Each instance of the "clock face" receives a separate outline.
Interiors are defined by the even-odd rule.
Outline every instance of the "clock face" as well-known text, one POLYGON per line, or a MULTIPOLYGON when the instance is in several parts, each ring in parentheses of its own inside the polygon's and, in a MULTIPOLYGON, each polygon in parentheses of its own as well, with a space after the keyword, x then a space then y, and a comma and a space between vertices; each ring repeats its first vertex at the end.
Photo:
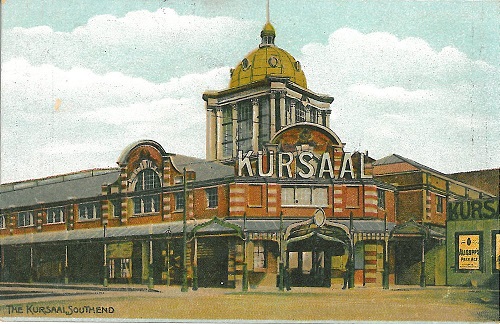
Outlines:
POLYGON ((324 225, 325 221, 325 213, 323 209, 319 208, 318 208, 314 214, 313 216, 313 220, 315 224, 319 227, 321 227, 324 225))

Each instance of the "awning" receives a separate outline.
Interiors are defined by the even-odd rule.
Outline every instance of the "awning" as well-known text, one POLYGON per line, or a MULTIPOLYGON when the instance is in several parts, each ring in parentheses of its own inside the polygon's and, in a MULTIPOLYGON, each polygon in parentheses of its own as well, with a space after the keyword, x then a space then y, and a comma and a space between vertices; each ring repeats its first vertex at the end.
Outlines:
MULTIPOLYGON (((46 243, 89 241, 95 241, 102 240, 104 236, 104 228, 99 228, 45 232, 20 235, 13 235, 0 237, 0 245, 12 245, 46 243)), ((183 221, 174 221, 151 224, 130 226, 106 227, 106 239, 111 241, 127 238, 138 238, 152 236, 156 239, 166 236, 169 229, 172 237, 177 237, 181 235, 183 230, 183 221)), ((247 219, 245 223, 243 219, 225 219, 224 222, 238 226, 243 231, 245 231, 250 239, 258 239, 279 240, 280 223, 280 219, 247 219)), ((385 231, 383 220, 353 220, 353 232, 354 240, 371 239, 383 239, 385 231)), ((237 234, 237 231, 233 228, 222 226, 214 221, 206 226, 198 226, 210 222, 214 219, 203 219, 201 220, 188 220, 187 225, 187 230, 189 234, 198 225, 197 235, 233 233, 237 234)), ((282 226, 284 232, 289 225, 302 221, 305 219, 284 219, 282 226)), ((337 223, 342 224, 349 227, 349 220, 331 220, 337 223)), ((395 223, 387 223, 388 233, 395 227, 395 223)), ((435 231, 430 230, 432 234, 435 231)))

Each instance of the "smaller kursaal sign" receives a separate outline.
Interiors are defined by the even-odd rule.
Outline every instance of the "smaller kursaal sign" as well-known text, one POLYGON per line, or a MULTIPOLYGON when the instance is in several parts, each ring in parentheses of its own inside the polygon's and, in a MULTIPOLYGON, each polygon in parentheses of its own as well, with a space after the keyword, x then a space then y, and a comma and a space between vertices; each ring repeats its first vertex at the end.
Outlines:
POLYGON ((458 270, 480 270, 480 234, 463 234, 458 236, 458 270))

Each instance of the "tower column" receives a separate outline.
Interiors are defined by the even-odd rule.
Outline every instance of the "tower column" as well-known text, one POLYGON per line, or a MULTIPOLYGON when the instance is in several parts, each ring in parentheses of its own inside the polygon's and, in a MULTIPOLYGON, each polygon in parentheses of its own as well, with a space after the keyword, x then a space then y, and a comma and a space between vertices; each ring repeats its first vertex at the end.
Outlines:
POLYGON ((305 108, 306 120, 306 122, 311 122, 311 108, 312 107, 308 106, 303 107, 305 108))
POLYGON ((255 98, 251 100, 252 106, 252 147, 254 152, 258 152, 258 147, 259 127, 259 98, 255 98))
POLYGON ((291 124, 295 124, 296 122, 296 104, 294 100, 292 100, 290 104, 290 110, 291 120, 291 124))
POLYGON ((276 131, 276 120, 275 101, 275 94, 276 93, 272 92, 270 94, 270 130, 269 134, 271 139, 273 137, 276 131))
POLYGON ((216 141, 216 130, 215 119, 216 121, 215 113, 212 107, 207 107, 206 114, 207 121, 206 134, 206 154, 207 160, 215 160, 216 158, 216 149, 215 145, 216 141))
POLYGON ((237 129, 238 126, 237 121, 237 106, 236 104, 232 104, 231 106, 232 112, 232 139, 233 157, 236 157, 238 148, 237 145, 237 138, 238 134, 237 129))
POLYGON ((324 114, 325 118, 324 116, 325 120, 325 126, 329 128, 330 128, 330 117, 331 111, 327 111, 329 110, 325 111, 325 116, 324 114))
POLYGON ((223 140, 222 121, 223 117, 222 112, 222 107, 216 107, 216 122, 217 134, 216 155, 216 159, 222 159, 223 157, 222 144, 223 140))
POLYGON ((284 128, 287 124, 286 120, 286 116, 285 97, 285 92, 283 91, 281 92, 279 92, 280 100, 280 115, 281 123, 280 128, 284 128))

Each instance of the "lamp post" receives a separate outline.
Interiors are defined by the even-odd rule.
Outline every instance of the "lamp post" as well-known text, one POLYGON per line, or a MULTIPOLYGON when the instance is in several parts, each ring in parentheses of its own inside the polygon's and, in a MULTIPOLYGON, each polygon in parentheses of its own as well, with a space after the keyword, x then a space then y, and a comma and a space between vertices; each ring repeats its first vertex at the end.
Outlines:
POLYGON ((182 277, 182 281, 181 292, 188 292, 187 277, 187 205, 188 207, 187 200, 187 188, 186 167, 183 170, 183 194, 184 198, 183 221, 183 239, 182 243, 183 251, 183 262, 182 277))
POLYGON ((244 239, 243 246, 243 264, 242 285, 242 291, 248 291, 248 276, 247 255, 247 244, 248 238, 247 240, 246 220, 246 212, 244 215, 243 236, 243 241, 244 239))
POLYGON ((169 226, 166 232, 165 231, 167 248, 166 251, 166 285, 167 287, 170 286, 170 242, 172 235, 172 233, 170 228, 169 226))
POLYGON ((384 216, 384 239, 385 249, 383 265, 383 289, 389 289, 389 271, 388 256, 389 252, 388 247, 388 243, 387 230, 388 232, 387 223, 387 213, 385 213, 384 216))
POLYGON ((148 274, 148 289, 153 289, 154 287, 153 268, 153 247, 152 234, 150 229, 149 240, 149 255, 148 274))
POLYGON ((103 286, 106 287, 108 286, 108 276, 107 257, 107 253, 106 236, 106 232, 108 221, 105 217, 102 221, 103 227, 103 286))

